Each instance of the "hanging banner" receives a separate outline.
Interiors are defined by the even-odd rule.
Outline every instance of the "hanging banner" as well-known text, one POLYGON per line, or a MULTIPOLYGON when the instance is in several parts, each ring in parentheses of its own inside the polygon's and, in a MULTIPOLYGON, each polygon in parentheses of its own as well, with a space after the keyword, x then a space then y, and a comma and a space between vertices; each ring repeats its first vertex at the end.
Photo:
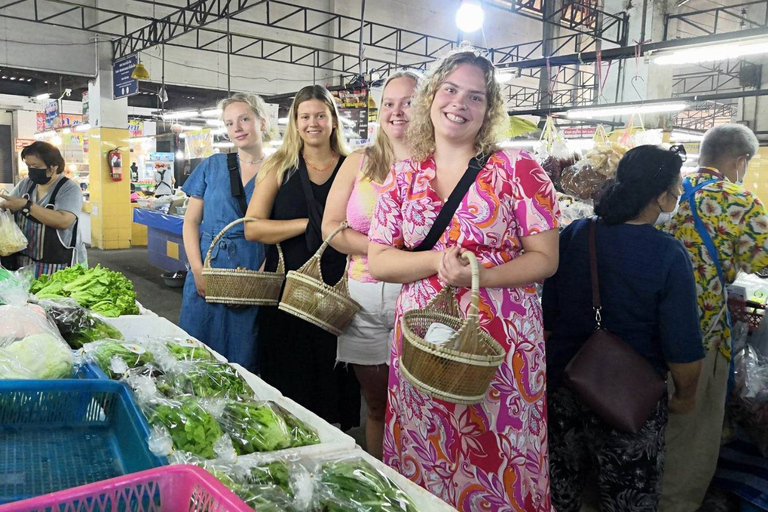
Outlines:
POLYGON ((206 158, 209 156, 213 155, 213 136, 210 129, 203 129, 201 130, 185 132, 185 140, 186 156, 187 160, 206 158))
POLYGON ((61 114, 59 117, 59 127, 68 127, 70 128, 78 125, 83 124, 83 119, 82 115, 74 114, 61 114))
POLYGON ((15 151, 19 153, 23 150, 24 147, 29 145, 35 142, 35 139, 17 138, 15 140, 15 151))
POLYGON ((46 116, 45 112, 37 112, 36 115, 36 132, 42 132, 46 130, 46 116))
POLYGON ((59 118, 59 108, 58 101, 52 101, 46 105, 45 112, 45 130, 48 130, 58 128, 59 118))
POLYGON ((140 120, 136 119, 130 119, 128 125, 130 137, 142 137, 144 134, 144 122, 140 120))
POLYGON ((82 121, 85 125, 89 123, 89 100, 88 93, 86 90, 82 95, 82 121))

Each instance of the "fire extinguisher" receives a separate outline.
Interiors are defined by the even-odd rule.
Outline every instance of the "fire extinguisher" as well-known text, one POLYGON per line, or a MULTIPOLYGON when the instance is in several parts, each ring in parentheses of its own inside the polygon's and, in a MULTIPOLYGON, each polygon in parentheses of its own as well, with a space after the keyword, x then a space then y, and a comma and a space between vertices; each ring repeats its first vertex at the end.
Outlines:
POLYGON ((110 175, 113 181, 122 181, 122 159, 121 154, 118 149, 112 149, 107 154, 107 161, 109 169, 110 175))

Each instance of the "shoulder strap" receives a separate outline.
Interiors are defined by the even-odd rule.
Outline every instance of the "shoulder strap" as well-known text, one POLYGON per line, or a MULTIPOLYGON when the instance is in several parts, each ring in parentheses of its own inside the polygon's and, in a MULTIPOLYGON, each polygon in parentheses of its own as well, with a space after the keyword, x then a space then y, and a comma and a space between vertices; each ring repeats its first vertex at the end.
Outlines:
POLYGON ((689 200, 695 227, 713 261, 720 279, 725 288, 726 283, 719 258, 714 243, 701 218, 698 211, 698 207, 694 197, 695 192, 707 185, 720 180, 714 179, 708 180, 699 184, 695 187, 691 184, 690 180, 686 178, 683 182, 684 189, 684 193, 681 200, 689 200))
POLYGON ((49 201, 49 204, 55 203, 56 198, 58 193, 64 184, 68 181, 69 181, 67 177, 63 176, 61 178, 54 188, 53 192, 49 201))
POLYGON ((236 153, 227 153, 227 167, 229 172, 231 196, 237 199, 241 211, 241 215, 245 216, 247 210, 247 206, 245 198, 245 193, 240 174, 236 153))
POLYGON ((466 195, 471 185, 475 180, 480 171, 485 167, 491 155, 482 155, 481 160, 474 156, 470 161, 467 169, 449 197, 424 240, 416 247, 411 251, 416 252, 431 250, 445 231, 462 200, 466 195))
POLYGON ((36 189, 37 184, 34 182, 30 180, 30 184, 25 193, 28 197, 28 199, 31 199, 32 192, 36 189))
POLYGON ((593 217, 590 222, 589 235, 590 277, 591 275, 592 296, 593 310, 595 311, 597 327, 599 330, 601 327, 601 301, 599 287, 596 248, 596 239, 597 217, 593 217))
POLYGON ((300 155, 299 162, 297 172, 298 172, 304 193, 308 206, 310 206, 317 201, 312 190, 310 181, 306 165, 302 157, 300 155))

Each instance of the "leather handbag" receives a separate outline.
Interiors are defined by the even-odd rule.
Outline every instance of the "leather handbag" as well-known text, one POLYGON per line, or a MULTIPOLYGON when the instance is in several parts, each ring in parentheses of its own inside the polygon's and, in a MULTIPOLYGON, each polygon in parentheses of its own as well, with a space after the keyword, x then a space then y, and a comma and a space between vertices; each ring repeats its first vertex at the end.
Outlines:
POLYGON ((592 289, 592 299, 597 328, 567 365, 564 375, 564 383, 578 394, 581 400, 612 428, 631 433, 639 432, 668 388, 665 381, 644 357, 613 333, 603 328, 602 323, 596 251, 596 231, 597 219, 593 218, 590 225, 589 239, 590 269, 592 289))

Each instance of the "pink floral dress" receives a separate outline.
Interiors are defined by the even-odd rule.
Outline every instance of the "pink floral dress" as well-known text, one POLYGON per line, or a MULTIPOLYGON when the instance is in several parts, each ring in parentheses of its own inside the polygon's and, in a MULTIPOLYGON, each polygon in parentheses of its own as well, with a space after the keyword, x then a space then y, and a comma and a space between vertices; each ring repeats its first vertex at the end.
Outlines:
MULTIPOLYGON (((398 300, 395 334, 390 364, 388 405, 384 441, 384 462, 461 511, 550 511, 545 382, 545 357, 541 308, 533 284, 522 288, 481 288, 480 312, 482 325, 508 352, 495 377, 483 403, 471 406, 457 405, 432 398, 413 388, 402 376, 399 364, 402 340, 400 319, 404 311, 425 306, 444 286, 436 275, 404 286, 398 300)), ((552 182, 528 153, 516 150, 495 153, 479 174, 434 250, 460 246, 473 252, 486 268, 512 261, 522 253, 521 237, 533 235, 558 227, 559 208, 552 182)), ((418 245, 426 236, 444 203, 431 186, 436 171, 433 157, 423 162, 404 161, 397 164, 382 190, 374 212, 369 238, 375 243, 409 249, 418 245)), ((470 289, 458 289, 459 306, 466 313, 469 308, 470 289)))

